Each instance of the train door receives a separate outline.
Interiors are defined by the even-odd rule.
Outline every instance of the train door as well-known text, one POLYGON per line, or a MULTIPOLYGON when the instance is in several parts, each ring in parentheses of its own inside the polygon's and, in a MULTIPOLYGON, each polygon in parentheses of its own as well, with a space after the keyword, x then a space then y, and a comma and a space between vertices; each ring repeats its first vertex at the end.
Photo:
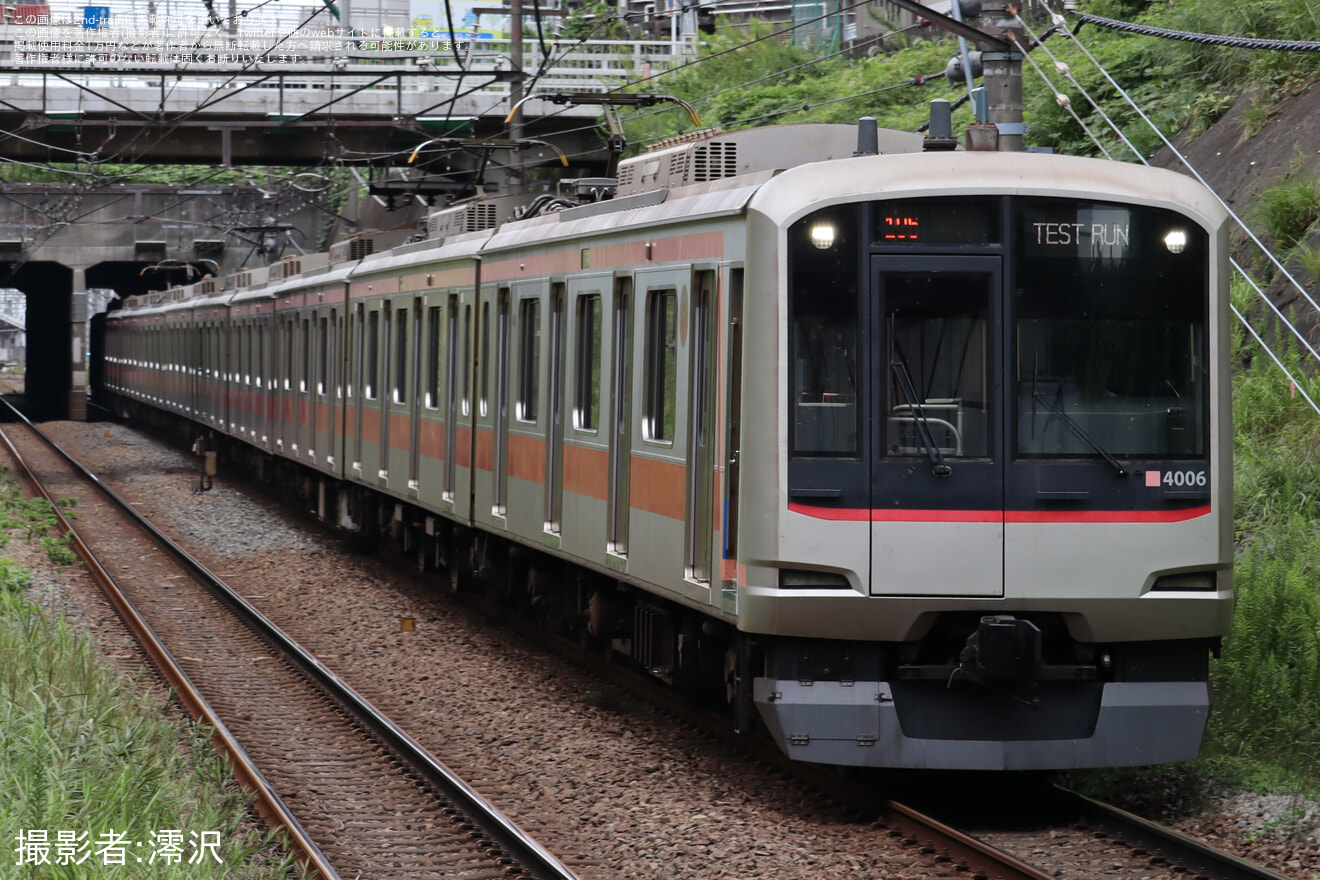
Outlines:
POLYGON ((338 310, 331 309, 317 314, 316 374, 313 409, 313 456, 318 467, 330 468, 336 461, 336 376, 335 344, 338 338, 334 330, 338 310))
POLYGON ((379 451, 377 474, 379 485, 386 486, 388 482, 389 467, 390 431, 390 417, 391 405, 402 391, 396 384, 397 376, 393 368, 394 342, 393 329, 395 322, 391 302, 387 300, 382 303, 381 311, 383 326, 381 337, 383 348, 382 356, 380 361, 383 381, 379 390, 379 451))
POLYGON ((563 405, 563 323, 565 288, 564 283, 553 283, 551 287, 548 364, 546 476, 545 485, 545 532, 559 536, 561 529, 563 494, 563 454, 564 432, 563 405))
POLYGON ((471 287, 459 300, 462 313, 458 339, 456 346, 459 350, 459 422, 456 432, 456 443, 454 449, 455 471, 454 512, 470 521, 472 517, 472 500, 476 418, 474 383, 477 377, 474 367, 479 316, 476 312, 477 290, 471 287))
POLYGON ((270 423, 269 400, 273 391, 273 382, 270 377, 271 373, 269 363, 269 347, 266 330, 269 325, 273 331, 273 325, 259 317, 255 318, 257 338, 255 364, 255 387, 257 399, 254 401, 256 413, 254 433, 259 439, 260 445, 264 448, 270 448, 270 423))
POLYGON ((453 509, 457 477, 456 465, 457 426, 459 415, 459 395, 460 387, 458 373, 460 365, 459 342, 459 296, 450 294, 447 305, 446 360, 446 401, 444 437, 445 477, 444 498, 453 509))
MULTIPOLYGON (((738 556, 738 538, 741 434, 741 420, 743 325, 743 268, 731 269, 729 276, 726 379, 727 386, 724 410, 727 414, 725 430, 724 527, 723 560, 736 560, 738 556)), ((726 590, 734 585, 729 581, 736 581, 736 569, 730 571, 727 565, 721 576, 726 590)))
POLYGON ((409 443, 409 470, 408 487, 411 497, 417 497, 420 490, 421 414, 423 397, 422 386, 423 338, 423 317, 424 305, 422 297, 414 297, 411 327, 411 337, 417 350, 415 355, 409 360, 407 369, 411 374, 411 405, 409 411, 410 436, 409 443))
POLYGON ((862 311, 870 337, 871 411, 880 415, 872 420, 871 469, 872 594, 885 595, 1003 596, 1004 479, 995 402, 999 400, 1001 367, 1001 259, 995 256, 873 256, 871 257, 871 294, 862 311))
POLYGON ((496 337, 496 373, 495 430, 493 464, 493 490, 492 513, 503 518, 507 514, 508 472, 508 402, 510 343, 510 288, 501 286, 498 290, 496 337))
POLYGON ((238 417, 241 421, 239 433, 255 442, 256 438, 255 431, 254 394, 252 383, 255 375, 253 358, 254 344, 254 334, 251 321, 246 319, 235 326, 241 334, 239 345, 240 390, 238 400, 238 417))
POLYGON ((293 419, 295 404, 295 339, 296 317, 291 314, 285 314, 278 321, 280 335, 279 350, 277 357, 278 369, 278 386, 276 390, 276 417, 278 421, 278 434, 277 445, 282 453, 288 454, 291 447, 296 445, 296 435, 294 431, 293 419))
POLYGON ((312 434, 315 399, 313 392, 313 342, 312 327, 316 316, 309 311, 298 316, 298 373, 296 417, 296 432, 294 438, 298 456, 305 459, 315 455, 315 439, 312 434))
POLYGON ((612 337, 612 395, 609 464, 609 552, 617 556, 626 556, 629 547, 630 477, 632 375, 632 277, 619 277, 614 282, 612 337))
POLYGON ((238 333, 225 318, 224 313, 217 311, 218 318, 221 322, 222 328, 220 332, 224 350, 224 361, 222 367, 220 421, 222 430, 231 434, 235 428, 234 415, 236 384, 234 372, 238 363, 238 333))
POLYGON ((714 270, 694 272, 691 308, 690 380, 689 399, 690 404, 686 506, 686 576, 689 580, 709 584, 711 577, 713 534, 713 487, 715 466, 714 401, 713 323, 716 300, 714 270))
POLYGON ((352 400, 354 424, 351 428, 354 439, 351 469, 358 479, 363 479, 362 466, 364 447, 364 432, 367 370, 366 365, 366 328, 365 305, 359 302, 352 320, 353 328, 353 338, 350 346, 351 358, 350 369, 351 373, 347 386, 347 399, 352 400))

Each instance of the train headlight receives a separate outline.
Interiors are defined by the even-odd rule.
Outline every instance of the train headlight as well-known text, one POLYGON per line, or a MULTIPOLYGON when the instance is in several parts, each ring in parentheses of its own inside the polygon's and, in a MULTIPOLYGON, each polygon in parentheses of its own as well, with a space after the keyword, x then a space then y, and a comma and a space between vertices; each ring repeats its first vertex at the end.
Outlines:
POLYGON ((810 227, 810 236, 812 243, 816 248, 824 250, 833 246, 835 239, 835 228, 832 224, 826 223, 819 223, 810 227))
POLYGON ((1164 237, 1164 242, 1169 251, 1174 254, 1179 254, 1185 249, 1187 242, 1187 235, 1185 231, 1181 230, 1172 230, 1164 237))

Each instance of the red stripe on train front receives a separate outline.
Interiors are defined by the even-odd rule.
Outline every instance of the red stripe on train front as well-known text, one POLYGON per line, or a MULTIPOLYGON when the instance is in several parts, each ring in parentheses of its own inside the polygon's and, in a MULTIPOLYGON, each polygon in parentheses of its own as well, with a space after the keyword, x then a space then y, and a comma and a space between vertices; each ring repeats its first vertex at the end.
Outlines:
POLYGON ((1029 523, 1167 523, 1186 521, 1210 514, 1212 508, 1208 505, 1176 510, 1136 511, 1008 511, 956 510, 913 510, 830 508, 789 502, 788 508, 792 512, 815 518, 836 521, 906 522, 1029 523))

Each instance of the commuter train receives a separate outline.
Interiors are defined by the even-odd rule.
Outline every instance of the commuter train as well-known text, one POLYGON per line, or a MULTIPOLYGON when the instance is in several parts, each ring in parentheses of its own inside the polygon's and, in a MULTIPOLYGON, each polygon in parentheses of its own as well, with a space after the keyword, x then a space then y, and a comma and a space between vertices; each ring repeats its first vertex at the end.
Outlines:
POLYGON ((485 590, 684 689, 726 701, 740 726, 766 731, 790 757, 832 765, 1023 770, 1164 763, 1195 757, 1209 712, 1208 661, 1231 624, 1231 456, 1226 212, 1205 188, 1173 172, 1104 161, 1040 154, 924 150, 921 136, 883 131, 862 155, 852 126, 804 125, 692 137, 621 163, 617 180, 571 181, 514 220, 497 200, 476 200, 432 213, 424 239, 395 245, 367 236, 265 267, 129 300, 106 320, 105 388, 122 414, 170 413, 201 429, 224 462, 253 463, 331 522, 415 554, 422 567, 445 567, 455 588, 485 590))

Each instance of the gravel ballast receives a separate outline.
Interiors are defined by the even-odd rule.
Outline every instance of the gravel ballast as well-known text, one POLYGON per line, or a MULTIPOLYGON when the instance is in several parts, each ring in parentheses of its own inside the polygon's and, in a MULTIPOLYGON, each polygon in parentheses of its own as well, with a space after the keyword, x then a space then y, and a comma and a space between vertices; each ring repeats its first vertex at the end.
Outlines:
MULTIPOLYGON (((199 460, 159 445, 120 425, 61 423, 44 426, 148 517, 156 521, 277 623, 442 758, 468 774, 473 784, 585 878, 917 877, 960 876, 956 871, 878 834, 875 827, 674 722, 655 710, 601 692, 606 687, 451 603, 436 577, 423 586, 297 521, 254 493, 218 477, 211 492, 197 492, 199 460), (415 618, 415 631, 401 632, 402 617, 415 618)), ((1302 857, 1289 847, 1272 867, 1292 877, 1311 880, 1320 863, 1303 855, 1320 851, 1314 803, 1227 800, 1215 815, 1176 820, 1186 831, 1259 844, 1284 827, 1300 842, 1302 857)), ((72 619, 91 619, 70 590, 42 587, 43 601, 66 608, 72 619)), ((123 653, 122 637, 102 637, 109 649, 123 653)))

